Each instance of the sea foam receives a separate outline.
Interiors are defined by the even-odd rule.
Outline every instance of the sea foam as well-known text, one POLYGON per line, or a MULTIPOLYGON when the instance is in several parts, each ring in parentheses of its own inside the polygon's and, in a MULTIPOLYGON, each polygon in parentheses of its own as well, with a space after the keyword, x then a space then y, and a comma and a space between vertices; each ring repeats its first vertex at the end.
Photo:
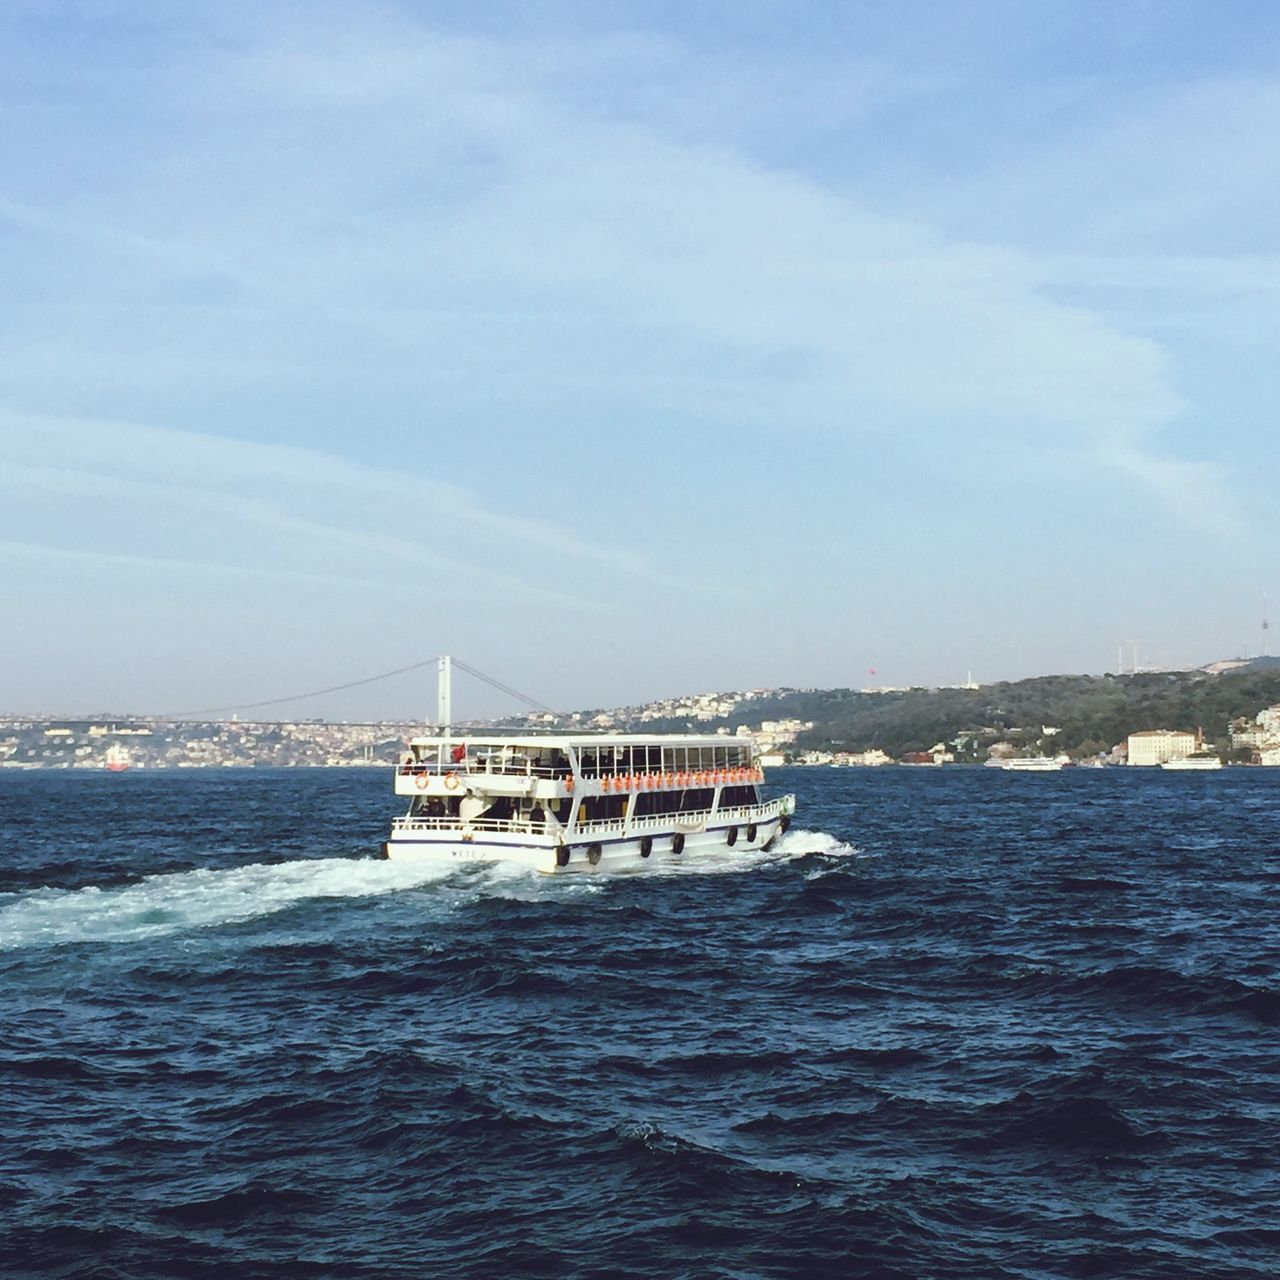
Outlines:
POLYGON ((279 912, 309 900, 370 897, 414 889, 451 879, 463 898, 559 899, 600 894, 614 875, 705 875, 736 874, 809 855, 850 856, 858 849, 821 831, 795 830, 784 835, 771 850, 694 852, 676 859, 639 862, 633 870, 549 876, 515 863, 497 861, 465 867, 367 859, 328 858, 154 875, 124 887, 67 890, 44 888, 22 895, 0 907, 0 950, 85 942, 130 942, 202 928, 233 924, 279 912))
POLYGON ((328 858, 154 875, 128 886, 106 889, 91 887, 75 890, 44 888, 21 896, 0 908, 0 949, 82 942, 140 940, 201 927, 229 924, 278 912, 304 901, 329 898, 361 898, 415 888, 450 875, 456 868, 417 865, 369 859, 328 858))

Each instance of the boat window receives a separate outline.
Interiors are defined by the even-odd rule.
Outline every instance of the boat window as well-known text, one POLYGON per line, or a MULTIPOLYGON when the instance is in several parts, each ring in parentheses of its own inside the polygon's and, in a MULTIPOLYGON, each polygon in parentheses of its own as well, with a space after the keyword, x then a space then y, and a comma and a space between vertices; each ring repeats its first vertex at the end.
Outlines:
POLYGON ((611 796, 585 797, 581 803, 579 811, 579 822, 589 822, 621 819, 625 814, 628 796, 611 796))
POLYGON ((713 788, 694 788, 673 794, 679 795, 678 812, 691 812, 710 809, 712 804, 713 788))

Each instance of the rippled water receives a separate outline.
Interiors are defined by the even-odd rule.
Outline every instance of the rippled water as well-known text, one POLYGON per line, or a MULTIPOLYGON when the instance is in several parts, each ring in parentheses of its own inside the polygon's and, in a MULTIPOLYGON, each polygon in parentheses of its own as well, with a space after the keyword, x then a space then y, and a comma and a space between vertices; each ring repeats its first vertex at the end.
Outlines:
POLYGON ((499 867, 430 871, 369 860, 397 806, 380 771, 0 775, 0 1271, 9 1276, 158 1277, 690 1276, 1271 1277, 1279 1273, 1280 770, 1181 775, 1115 770, 1040 776, 960 769, 776 772, 800 796, 800 821, 774 855, 724 855, 646 874, 547 878, 499 867))

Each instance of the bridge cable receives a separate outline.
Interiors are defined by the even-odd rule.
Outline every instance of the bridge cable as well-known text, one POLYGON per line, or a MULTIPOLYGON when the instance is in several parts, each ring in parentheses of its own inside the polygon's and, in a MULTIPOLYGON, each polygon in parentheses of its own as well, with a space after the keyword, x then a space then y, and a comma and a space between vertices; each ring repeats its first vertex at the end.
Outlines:
POLYGON ((240 703, 212 708, 175 712, 161 718, 172 719, 254 709, 299 701, 366 685, 427 667, 438 662, 438 657, 433 657, 388 672, 306 693, 248 703, 240 703))

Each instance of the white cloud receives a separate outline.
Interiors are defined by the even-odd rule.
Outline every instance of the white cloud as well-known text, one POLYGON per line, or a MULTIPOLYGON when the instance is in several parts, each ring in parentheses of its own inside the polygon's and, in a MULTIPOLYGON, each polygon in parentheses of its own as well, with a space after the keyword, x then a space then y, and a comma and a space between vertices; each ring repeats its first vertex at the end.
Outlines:
POLYGON ((448 581, 458 600, 499 589, 577 610, 591 607, 582 597, 547 588, 544 575, 514 572, 510 566, 553 556, 670 587, 680 582, 634 554, 588 542, 567 528, 486 509, 462 488, 302 448, 254 443, 112 421, 88 421, 0 411, 0 496, 6 500, 0 523, 16 539, 34 512, 59 512, 54 528, 97 544, 104 520, 118 543, 133 539, 149 553, 134 557, 140 564, 164 561, 150 549, 163 546, 221 551, 230 563, 210 563, 197 555, 175 556, 172 563, 261 571, 265 559, 275 571, 323 577, 322 566, 349 565, 348 577, 387 582, 409 567, 428 573, 434 582, 448 581))
MULTIPOLYGON (((231 6, 197 23, 157 6, 144 44, 89 44, 85 70, 54 49, 43 64, 59 119, 29 96, 30 145, 11 139, 0 243, 11 288, 0 308, 1 479, 12 521, 36 483, 72 511, 39 535, 54 555, 90 549, 111 515, 116 555, 147 558, 162 527, 166 561, 394 581, 426 573, 527 606, 549 648, 578 633, 563 617, 578 603, 647 611, 633 666, 650 661, 656 634, 676 653, 725 652, 702 603, 714 590, 745 589, 765 601, 822 600, 835 573, 880 574, 880 590, 853 583, 830 630, 847 632, 874 593, 893 626, 892 576, 937 599, 932 579, 953 571, 918 549, 858 554, 895 524, 921 528, 957 491, 947 467, 964 454, 973 511, 1003 510, 1013 484, 1033 478, 1094 529, 1117 474, 1191 524, 1231 505, 1225 469, 1175 454, 1175 439, 1214 452, 1151 306, 1138 324, 1113 318, 1082 286, 1140 281, 1148 265, 1131 245, 1020 240, 1014 224, 1087 225, 1087 202, 1068 200, 1079 169, 1023 170, 962 192, 943 162, 898 213, 861 171, 877 110, 894 103, 900 132, 938 138, 919 152, 940 153, 967 126, 941 120, 948 63, 938 48, 913 78, 874 55, 834 53, 822 84, 787 104, 788 78, 806 76, 790 56, 713 53, 674 34, 515 38, 443 36, 385 8, 231 6), (813 164, 805 116, 829 111, 851 130, 823 129, 834 162, 813 164), (755 539, 803 540, 817 524, 819 552, 760 557, 755 539), (783 122, 767 147, 749 145, 774 108, 783 122), (754 123, 730 125, 739 95, 752 100, 754 123)), ((1152 267, 1186 290, 1248 289, 1251 270, 1238 259, 1164 247, 1152 267)), ((580 647, 613 662, 606 622, 580 647)), ((1137 134, 1098 173, 1118 176, 1137 134)), ((916 42, 899 29, 897 57, 916 42)))
POLYGON ((526 388, 544 414, 567 408, 582 387, 599 410, 667 407, 669 384, 700 423, 730 429, 743 421, 842 431, 857 422, 940 423, 962 417, 968 430, 1058 433, 1065 425, 1106 442, 1155 432, 1181 408, 1166 356, 1152 341, 1123 334, 1089 311, 1056 304, 1039 290, 1036 260, 1009 250, 941 240, 922 223, 882 216, 807 177, 763 168, 726 149, 671 141, 641 127, 564 109, 544 86, 554 79, 545 45, 529 71, 517 46, 435 37, 414 30, 292 41, 209 67, 203 88, 220 106, 201 141, 106 201, 102 214, 152 223, 140 238, 183 239, 192 261, 225 263, 266 315, 245 317, 250 331, 300 322, 280 356, 305 368, 320 330, 353 329, 352 367, 422 361, 445 406, 474 393, 514 404, 526 388), (268 130, 243 131, 245 98, 273 122, 268 130), (157 187, 164 195, 143 209, 139 189, 157 187))

